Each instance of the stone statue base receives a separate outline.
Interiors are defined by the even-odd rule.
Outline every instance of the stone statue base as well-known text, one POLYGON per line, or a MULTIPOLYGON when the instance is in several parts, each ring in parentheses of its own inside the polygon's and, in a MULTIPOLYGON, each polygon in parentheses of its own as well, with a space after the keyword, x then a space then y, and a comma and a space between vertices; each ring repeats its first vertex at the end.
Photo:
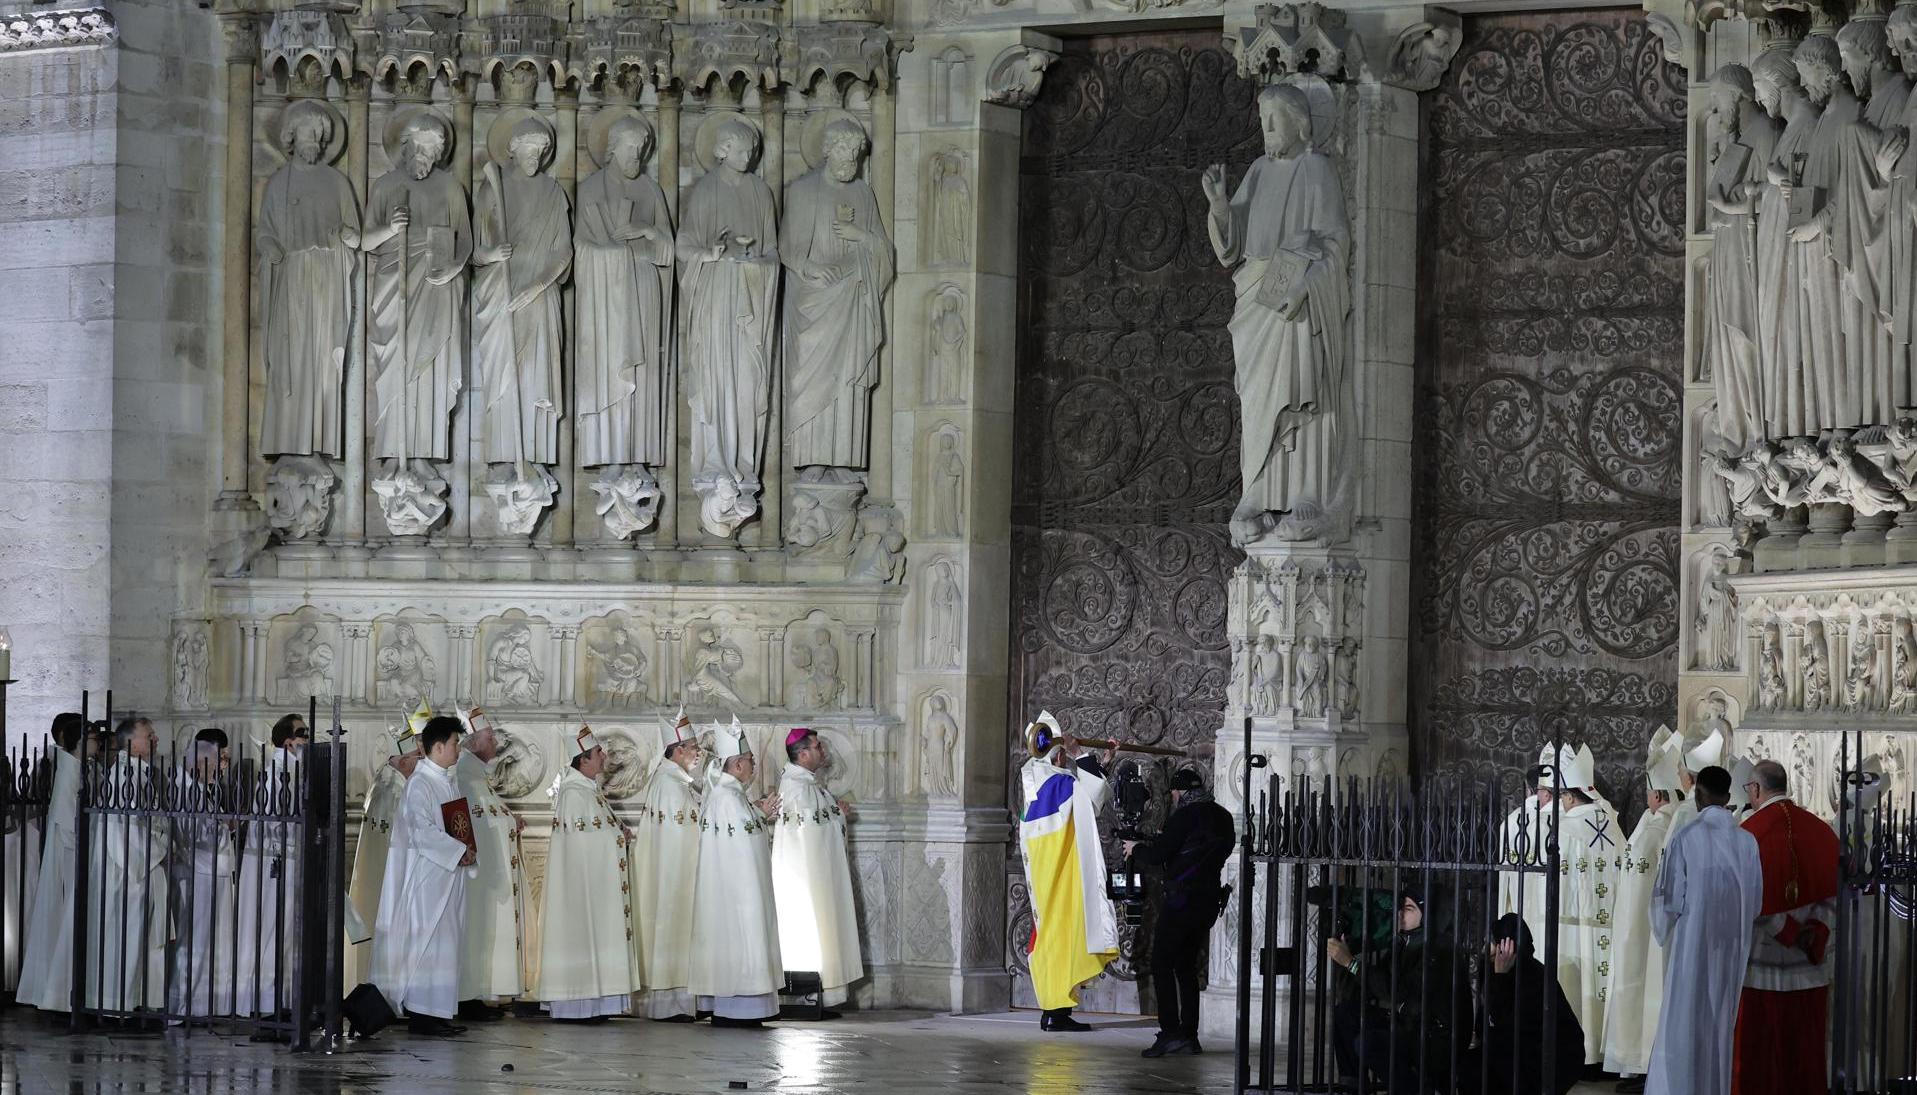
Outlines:
POLYGON ((318 539, 327 525, 331 511, 331 496, 339 481, 328 459, 322 455, 288 455, 275 458, 267 483, 267 521, 283 542, 313 541, 318 539))
POLYGON ((1235 514, 1230 523, 1233 545, 1242 548, 1265 542, 1310 544, 1324 545, 1336 530, 1337 518, 1316 503, 1305 501, 1289 512, 1267 511, 1235 514))
POLYGON ((856 506, 867 490, 864 474, 847 469, 824 467, 810 467, 801 470, 797 481, 792 485, 786 521, 785 539, 795 557, 814 559, 844 559, 852 553, 856 506))
POLYGON ((594 512, 602 518, 606 533, 614 540, 625 540, 652 527, 656 520, 663 494, 657 479, 644 464, 603 466, 590 487, 598 497, 594 512))
POLYGON ((494 464, 484 488, 493 505, 496 526, 503 535, 530 536, 544 511, 551 507, 556 497, 558 486, 556 479, 541 464, 494 464))
POLYGON ((403 463, 393 458, 382 462, 380 474, 373 480, 373 488, 377 496, 384 521, 390 534, 397 537, 425 536, 447 513, 446 495, 449 486, 428 460, 413 460, 403 463))
POLYGON ((740 526, 759 513, 758 497, 763 485, 755 478, 741 479, 726 475, 695 477, 694 487, 701 499, 700 515, 701 525, 709 534, 724 539, 732 539, 740 526))

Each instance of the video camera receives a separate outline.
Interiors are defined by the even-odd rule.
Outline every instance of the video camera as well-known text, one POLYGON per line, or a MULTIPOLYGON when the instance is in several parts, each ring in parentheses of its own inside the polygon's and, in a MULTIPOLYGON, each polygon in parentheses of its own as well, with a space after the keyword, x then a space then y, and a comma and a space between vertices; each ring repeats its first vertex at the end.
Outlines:
MULTIPOLYGON (((1138 765, 1131 761, 1117 766, 1113 774, 1113 799, 1119 821, 1116 834, 1121 841, 1149 841, 1150 835, 1143 830, 1144 821, 1151 804, 1150 790, 1138 765)), ((1108 871, 1107 897, 1122 908, 1123 920, 1134 926, 1142 921, 1146 898, 1143 874, 1137 867, 1132 856, 1126 856, 1121 865, 1108 871)))
POLYGON ((1397 899, 1388 889, 1369 889, 1354 885, 1339 887, 1334 904, 1333 888, 1327 884, 1307 887, 1305 896, 1308 904, 1329 911, 1330 921, 1327 937, 1343 939, 1354 955, 1389 951, 1396 924, 1397 899))

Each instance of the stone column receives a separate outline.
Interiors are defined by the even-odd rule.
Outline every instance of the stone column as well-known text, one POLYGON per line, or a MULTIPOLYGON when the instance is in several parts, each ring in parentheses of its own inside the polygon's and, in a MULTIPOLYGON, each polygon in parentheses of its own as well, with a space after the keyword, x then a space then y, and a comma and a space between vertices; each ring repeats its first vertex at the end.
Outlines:
MULTIPOLYGON (((559 415, 557 448, 560 464, 551 471, 556 481, 571 487, 572 499, 559 499, 552 509, 548 525, 551 542, 555 545, 573 545, 578 527, 593 528, 592 503, 594 496, 579 489, 582 484, 577 468, 573 442, 575 407, 568 387, 575 373, 569 367, 562 369, 563 412, 559 415), (584 512, 575 512, 577 507, 584 507, 584 512)), ((574 83, 554 89, 556 146, 553 172, 576 215, 576 201, 579 91, 574 83)), ((577 293, 564 289, 562 299, 565 329, 560 360, 569 366, 576 342, 577 293)))
POLYGON ((455 624, 447 628, 450 644, 449 658, 452 664, 448 676, 450 699, 454 704, 477 703, 481 698, 474 692, 473 671, 476 627, 468 624, 455 624))
MULTIPOLYGON (((685 409, 683 393, 676 382, 668 387, 666 436, 670 441, 667 466, 656 472, 662 493, 655 531, 650 534, 653 544, 668 548, 678 541, 679 531, 686 523, 697 526, 696 511, 682 512, 682 494, 691 494, 689 489, 682 489, 681 469, 690 452, 689 417, 685 409)), ((660 91, 658 95, 657 153, 657 174, 676 231, 678 223, 681 144, 680 138, 682 94, 676 87, 672 90, 660 91)), ((671 321, 673 330, 677 330, 676 319, 671 321)))
POLYGON ((683 697, 683 682, 684 668, 682 647, 685 631, 683 627, 662 627, 657 629, 660 644, 658 676, 662 699, 669 703, 679 702, 683 697))
POLYGON ((577 702, 576 669, 576 647, 580 630, 578 626, 562 625, 549 629, 555 644, 558 680, 555 692, 555 702, 562 706, 574 706, 577 702))
POLYGON ((253 95, 258 52, 258 27, 252 14, 228 14, 220 17, 226 60, 226 116, 224 179, 222 197, 223 260, 222 265, 222 365, 221 490, 215 508, 257 515, 259 507, 249 492, 250 439, 249 420, 252 157, 253 95))
MULTIPOLYGON (((367 531, 366 513, 368 501, 368 438, 366 410, 371 382, 367 361, 367 289, 370 279, 370 258, 362 251, 357 258, 361 268, 357 291, 357 328, 351 341, 358 372, 349 372, 345 398, 345 439, 342 450, 346 457, 341 493, 344 510, 339 526, 341 538, 362 553, 367 531)), ((357 71, 347 78, 347 173, 362 211, 361 228, 366 229, 364 213, 370 181, 369 143, 371 80, 357 71)))
POLYGON ((369 651, 367 642, 371 631, 370 623, 346 623, 341 628, 345 639, 345 663, 339 690, 340 696, 350 702, 350 698, 366 696, 368 681, 369 651))
POLYGON ((784 674, 784 630, 779 628, 760 628, 758 634, 761 645, 763 664, 765 668, 763 704, 767 707, 783 707, 785 703, 784 674))
MULTIPOLYGON (((916 361, 916 354, 901 355, 895 315, 899 293, 896 285, 884 298, 882 312, 886 343, 882 346, 878 380, 871 394, 868 470, 868 498, 889 502, 893 499, 892 462, 894 372, 901 360, 916 361)), ((895 182, 896 174, 895 152, 897 147, 896 98, 893 89, 889 85, 872 91, 872 153, 866 166, 879 208, 881 221, 896 242, 898 235, 895 182)))

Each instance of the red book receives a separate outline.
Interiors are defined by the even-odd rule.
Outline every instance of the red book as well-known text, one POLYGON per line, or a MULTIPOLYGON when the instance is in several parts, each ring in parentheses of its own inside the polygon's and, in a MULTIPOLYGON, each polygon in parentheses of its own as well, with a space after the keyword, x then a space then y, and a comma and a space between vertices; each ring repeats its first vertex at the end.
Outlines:
POLYGON ((442 821, 446 833, 465 844, 476 856, 477 850, 476 838, 467 798, 461 797, 441 804, 442 821))

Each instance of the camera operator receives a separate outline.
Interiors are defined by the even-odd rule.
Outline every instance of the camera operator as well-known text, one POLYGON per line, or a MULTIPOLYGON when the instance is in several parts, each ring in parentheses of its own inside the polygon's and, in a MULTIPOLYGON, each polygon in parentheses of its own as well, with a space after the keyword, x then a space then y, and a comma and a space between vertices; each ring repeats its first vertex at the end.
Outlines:
POLYGON ((1124 842, 1125 855, 1139 865, 1161 869, 1156 926, 1152 941, 1151 977, 1158 1001, 1160 1030, 1152 1046, 1141 1053, 1146 1058, 1202 1052, 1197 1036, 1199 1023, 1199 963, 1209 932, 1220 912, 1226 894, 1220 875, 1232 852, 1235 833, 1232 815, 1212 800, 1198 772, 1188 768, 1177 771, 1170 780, 1173 809, 1162 832, 1146 840, 1124 842))

